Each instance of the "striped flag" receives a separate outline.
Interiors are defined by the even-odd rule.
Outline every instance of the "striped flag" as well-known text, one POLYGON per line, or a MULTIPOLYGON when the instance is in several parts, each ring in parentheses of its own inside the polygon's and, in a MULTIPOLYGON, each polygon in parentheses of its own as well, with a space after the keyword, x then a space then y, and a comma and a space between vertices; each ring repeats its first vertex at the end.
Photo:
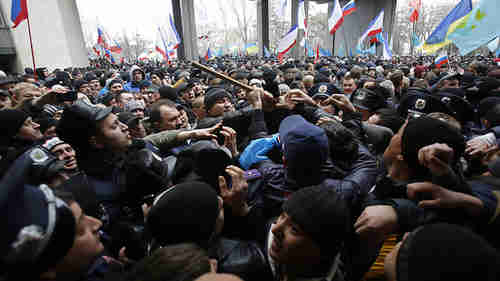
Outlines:
POLYGON ((27 0, 12 0, 11 13, 11 20, 14 24, 12 28, 16 28, 22 21, 27 19, 28 17, 27 0))
POLYGON ((331 16, 328 19, 328 27, 330 31, 330 34, 334 34, 342 24, 344 20, 344 15, 341 7, 338 0, 334 0, 334 5, 331 16))
POLYGON ((349 15, 356 11, 357 9, 354 0, 352 0, 346 4, 342 9, 343 11, 343 15, 344 17, 349 15))
POLYGON ((279 41, 277 50, 278 52, 278 58, 281 62, 286 53, 292 48, 295 46, 298 33, 298 26, 294 24, 285 36, 279 41))
POLYGON ((370 37, 375 36, 383 31, 384 12, 384 8, 370 23, 368 28, 367 29, 360 38, 358 44, 358 45, 362 45, 363 41, 368 37, 370 37))
POLYGON ((435 63, 436 67, 439 68, 444 65, 448 63, 449 62, 448 57, 449 56, 445 53, 442 53, 441 55, 436 58, 435 63))
POLYGON ((181 42, 181 38, 179 34, 176 29, 173 19, 171 15, 169 15, 169 22, 167 31, 169 36, 168 42, 173 42, 174 46, 174 49, 178 48, 181 42))

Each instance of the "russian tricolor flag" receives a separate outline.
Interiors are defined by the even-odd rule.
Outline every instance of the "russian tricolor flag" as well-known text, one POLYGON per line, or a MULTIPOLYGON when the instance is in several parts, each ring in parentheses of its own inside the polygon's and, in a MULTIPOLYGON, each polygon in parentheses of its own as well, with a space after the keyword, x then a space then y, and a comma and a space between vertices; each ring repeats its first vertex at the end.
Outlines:
POLYGON ((445 54, 441 54, 443 55, 438 56, 435 61, 435 63, 436 67, 441 68, 441 66, 442 66, 448 63, 449 62, 448 57, 449 56, 445 54))
POLYGON ((97 28, 98 34, 97 44, 101 45, 104 49, 109 49, 108 44, 107 44, 103 30, 99 27, 97 28))
POLYGON ((13 28, 15 28, 24 20, 28 18, 27 0, 12 0, 11 13, 11 19, 14 24, 13 28))
POLYGON ((356 7, 355 2, 356 1, 352 0, 346 4, 343 8, 343 15, 344 17, 351 14, 355 11, 356 11, 356 7))

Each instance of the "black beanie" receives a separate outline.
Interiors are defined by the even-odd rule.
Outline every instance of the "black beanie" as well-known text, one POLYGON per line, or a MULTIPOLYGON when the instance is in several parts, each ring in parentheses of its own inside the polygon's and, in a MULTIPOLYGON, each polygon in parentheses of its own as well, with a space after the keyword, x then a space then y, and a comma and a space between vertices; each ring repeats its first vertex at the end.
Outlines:
POLYGON ((177 89, 169 86, 163 86, 159 88, 159 93, 161 98, 164 99, 168 99, 175 102, 177 101, 177 97, 178 91, 177 89))
POLYGON ((24 112, 20 110, 4 109, 6 110, 0 110, 0 130, 2 133, 0 137, 0 145, 8 145, 12 139, 18 132, 29 115, 24 112))
POLYGON ((212 107, 212 106, 216 104, 218 99, 222 98, 227 97, 229 98, 229 94, 225 89, 216 87, 208 90, 205 95, 204 102, 205 107, 206 111, 209 111, 212 107))
POLYGON ((402 244, 397 255, 396 270, 398 281, 476 280, 487 281, 497 280, 500 275, 500 257, 495 248, 490 245, 481 237, 465 228, 455 225, 441 223, 437 224, 427 225, 421 227, 410 233, 402 244))
POLYGON ((165 246, 178 243, 191 242, 195 243, 202 247, 207 247, 210 239, 215 230, 215 226, 216 220, 219 214, 219 204, 216 192, 208 184, 200 182, 190 182, 176 185, 162 194, 152 207, 148 215, 146 224, 150 234, 160 246, 165 246))
POLYGON ((350 211, 346 202, 333 189, 319 185, 320 186, 307 187, 299 190, 293 193, 283 206, 283 211, 289 215, 292 221, 298 225, 320 247, 322 256, 330 255, 335 256, 339 250, 343 242, 348 236, 350 232, 350 211))
POLYGON ((449 145, 454 151, 454 164, 464 152, 465 148, 465 141, 463 135, 455 128, 443 121, 429 117, 422 117, 410 120, 404 130, 401 142, 401 146, 403 158, 410 168, 415 169, 420 176, 422 173, 426 174, 427 169, 419 164, 418 155, 419 150, 423 147, 437 143, 443 143, 449 145))

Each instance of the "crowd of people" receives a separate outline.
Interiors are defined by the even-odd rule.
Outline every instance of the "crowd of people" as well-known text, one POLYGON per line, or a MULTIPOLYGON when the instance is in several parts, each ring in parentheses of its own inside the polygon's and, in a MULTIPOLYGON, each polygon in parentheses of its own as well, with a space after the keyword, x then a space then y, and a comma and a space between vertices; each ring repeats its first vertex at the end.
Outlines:
POLYGON ((237 281, 270 280, 288 281, 301 280, 345 281, 372 280, 498 280, 500 276, 500 221, 500 66, 494 57, 452 57, 447 65, 435 66, 432 57, 397 57, 388 62, 368 55, 353 58, 327 57, 280 62, 274 58, 226 56, 200 62, 213 70, 239 81, 240 85, 180 60, 165 64, 140 62, 136 64, 106 65, 64 69, 28 68, 21 74, 0 72, 0 200, 3 256, 1 262, 1 280, 237 281))

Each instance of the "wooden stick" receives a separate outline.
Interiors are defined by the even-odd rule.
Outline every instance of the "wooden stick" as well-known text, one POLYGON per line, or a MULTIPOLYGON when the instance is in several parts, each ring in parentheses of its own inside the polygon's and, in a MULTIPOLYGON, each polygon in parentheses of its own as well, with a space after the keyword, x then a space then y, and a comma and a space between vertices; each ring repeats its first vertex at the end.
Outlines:
POLYGON ((192 61, 192 65, 204 71, 214 75, 219 78, 223 80, 227 81, 248 91, 252 91, 255 89, 254 88, 250 86, 240 82, 224 74, 220 73, 205 66, 199 63, 192 61))

